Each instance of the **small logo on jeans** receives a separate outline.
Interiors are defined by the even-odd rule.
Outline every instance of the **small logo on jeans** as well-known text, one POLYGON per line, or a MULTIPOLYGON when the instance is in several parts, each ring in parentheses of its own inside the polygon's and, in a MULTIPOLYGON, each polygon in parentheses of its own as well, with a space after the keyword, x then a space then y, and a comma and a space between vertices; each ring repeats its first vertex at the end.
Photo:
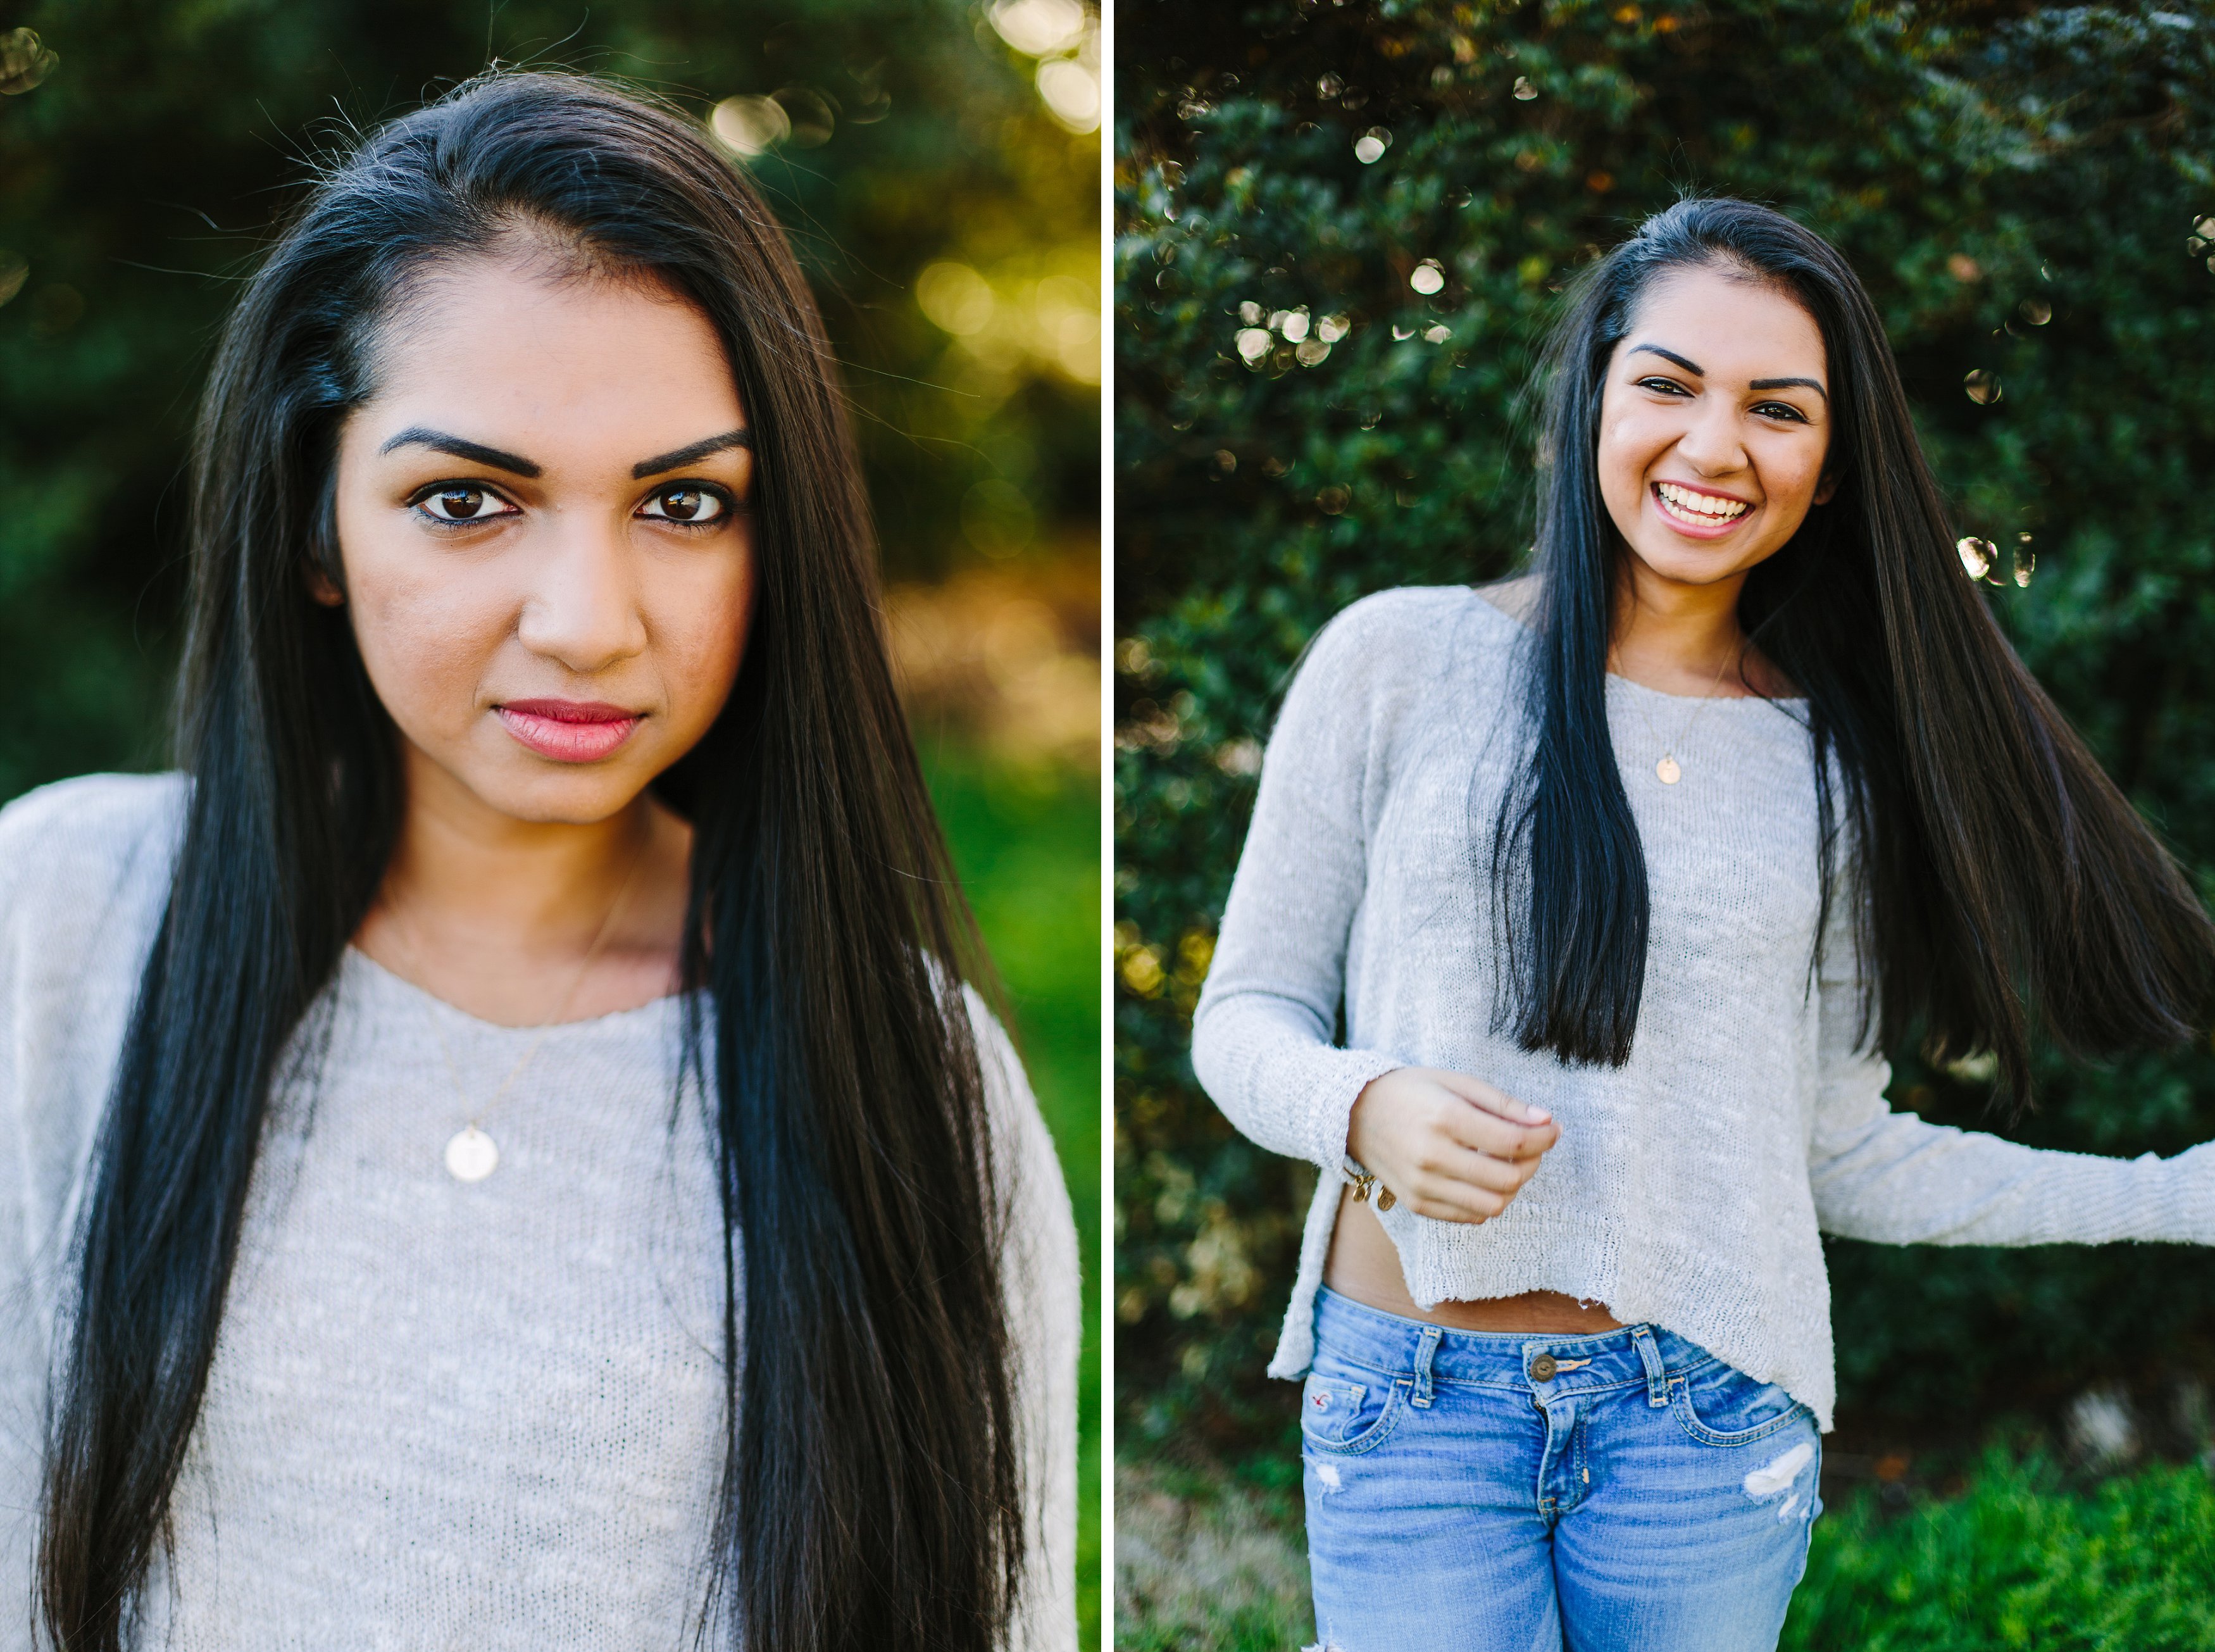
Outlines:
POLYGON ((1327 1409, 1328 1404, 1328 1399, 1326 1394, 1319 1392, 1313 1396, 1312 1403, 1316 1409, 1327 1409))

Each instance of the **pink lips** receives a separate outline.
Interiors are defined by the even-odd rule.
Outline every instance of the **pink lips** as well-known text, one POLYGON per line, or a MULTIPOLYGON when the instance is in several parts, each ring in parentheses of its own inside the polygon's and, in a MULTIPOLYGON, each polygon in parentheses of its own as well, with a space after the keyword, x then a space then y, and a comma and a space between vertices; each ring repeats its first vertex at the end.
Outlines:
POLYGON ((506 730, 522 745, 537 754, 557 761, 578 763, 595 762, 615 752, 642 720, 640 715, 605 703, 576 702, 557 699, 532 699, 507 702, 494 708, 506 730))

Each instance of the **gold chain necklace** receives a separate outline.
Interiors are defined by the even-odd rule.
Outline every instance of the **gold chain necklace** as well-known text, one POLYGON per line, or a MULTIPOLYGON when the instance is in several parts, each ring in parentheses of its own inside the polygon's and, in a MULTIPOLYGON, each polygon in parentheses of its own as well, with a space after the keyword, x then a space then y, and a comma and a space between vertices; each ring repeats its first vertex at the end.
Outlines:
POLYGON ((1655 745, 1662 747, 1662 754, 1654 767, 1657 777, 1664 785, 1675 785, 1682 777, 1682 769, 1674 754, 1678 746, 1682 746, 1711 700, 1716 697, 1721 678, 1735 654, 1734 651, 1725 654, 1707 696, 1700 697, 1673 742, 1664 742, 1641 701, 1634 698, 1633 703, 1655 745))
MULTIPOLYGON (((563 1023, 612 929, 614 920, 628 896, 644 858, 645 844, 641 842, 623 882, 594 935, 585 958, 553 1016, 536 1028, 536 1035, 482 1106, 473 1107, 434 1004, 426 1007, 451 1082, 468 1121, 447 1142, 444 1154, 445 1167, 456 1180, 473 1183, 487 1178, 497 1167, 500 1157, 496 1143, 482 1127, 485 1120, 530 1065, 552 1028, 563 1023)), ((420 954, 411 940, 408 944, 410 963, 420 975, 420 954)))

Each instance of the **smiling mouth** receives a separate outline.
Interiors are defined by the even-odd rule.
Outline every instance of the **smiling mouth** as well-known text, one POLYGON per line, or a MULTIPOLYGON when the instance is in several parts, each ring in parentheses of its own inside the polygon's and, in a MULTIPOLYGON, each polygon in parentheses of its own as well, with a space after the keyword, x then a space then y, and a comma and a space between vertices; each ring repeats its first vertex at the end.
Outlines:
POLYGON ((1748 513, 1753 507, 1744 501, 1703 493, 1674 482, 1662 482, 1654 483, 1654 493, 1664 513, 1690 526, 1715 528, 1727 525, 1748 513))

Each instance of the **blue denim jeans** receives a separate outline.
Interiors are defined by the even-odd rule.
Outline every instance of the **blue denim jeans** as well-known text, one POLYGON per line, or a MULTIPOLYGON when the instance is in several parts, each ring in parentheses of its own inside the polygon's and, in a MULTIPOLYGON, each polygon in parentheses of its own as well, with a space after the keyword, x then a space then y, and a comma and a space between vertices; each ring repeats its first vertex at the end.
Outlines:
POLYGON ((1305 1501, 1318 1641, 1339 1652, 1772 1652, 1806 1560, 1810 1524, 1819 1510, 1819 1434, 1807 1408, 1668 1331, 1642 1323, 1594 1336, 1529 1336, 1452 1330, 1369 1308, 1326 1289, 1317 1298, 1316 1360, 1302 1394, 1305 1501))

